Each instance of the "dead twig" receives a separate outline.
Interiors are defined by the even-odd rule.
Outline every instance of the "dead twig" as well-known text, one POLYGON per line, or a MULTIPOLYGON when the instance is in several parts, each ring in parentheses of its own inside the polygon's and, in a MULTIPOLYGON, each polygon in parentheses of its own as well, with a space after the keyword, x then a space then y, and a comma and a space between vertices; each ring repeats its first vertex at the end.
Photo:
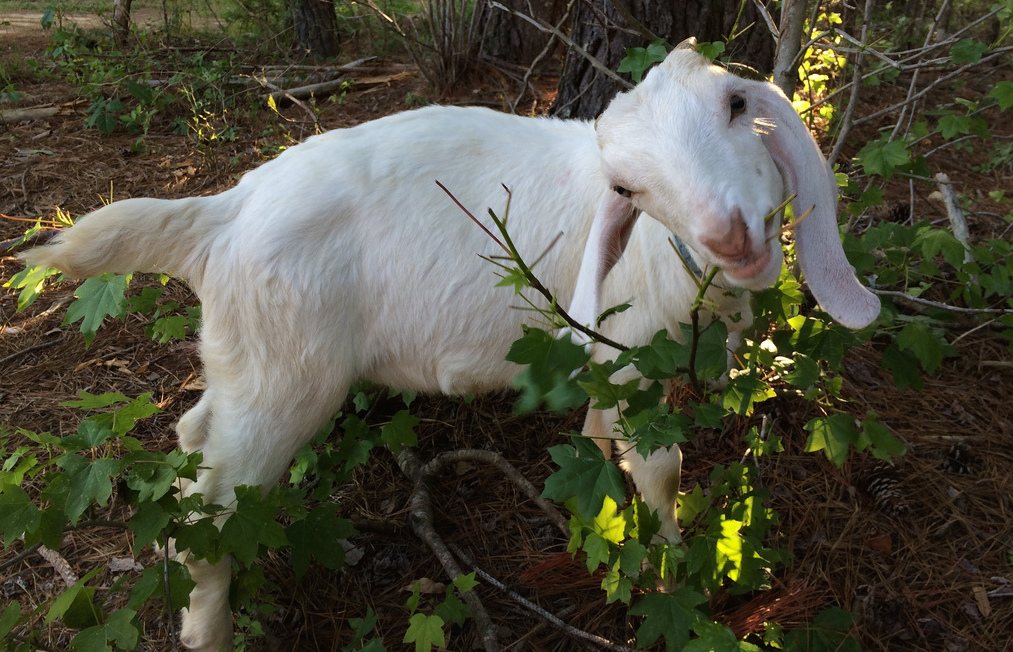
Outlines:
MULTIPOLYGON (((433 525, 431 504, 432 500, 427 476, 423 472, 424 468, 412 450, 404 448, 394 456, 402 472, 415 483, 415 490, 410 500, 410 517, 415 534, 426 543, 436 556, 451 579, 464 574, 433 525)), ((486 652, 495 652, 499 650, 495 627, 477 594, 473 591, 467 591, 463 596, 470 609, 486 652)))
POLYGON ((538 489, 498 452, 474 449, 462 449, 441 454, 434 458, 421 469, 422 476, 428 478, 437 476, 445 468, 460 461, 476 461, 494 466, 516 486, 520 489, 539 507, 566 538, 570 536, 568 522, 550 502, 542 498, 538 489))
POLYGON ((464 551, 454 544, 450 544, 451 550, 467 565, 472 567, 476 575, 494 586, 522 606, 531 611, 550 624, 568 635, 591 643, 601 648, 618 652, 634 652, 633 648, 621 645, 599 636, 578 629, 564 622, 554 615, 510 589, 476 565, 464 551))

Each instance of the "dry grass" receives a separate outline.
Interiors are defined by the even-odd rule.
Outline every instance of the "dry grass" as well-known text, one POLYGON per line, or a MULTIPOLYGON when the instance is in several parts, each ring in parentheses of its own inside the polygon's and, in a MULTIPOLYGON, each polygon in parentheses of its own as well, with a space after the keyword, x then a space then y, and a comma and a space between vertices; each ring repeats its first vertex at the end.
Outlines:
MULTIPOLYGON (((907 511, 896 518, 876 508, 864 488, 876 461, 856 455, 839 471, 819 456, 805 453, 803 424, 816 414, 812 405, 782 398, 762 405, 787 447, 783 454, 759 460, 760 481, 771 490, 792 562, 777 572, 772 591, 715 604, 718 617, 741 633, 760 630, 769 619, 789 627, 807 621, 828 605, 839 605, 862 616, 858 633, 866 650, 1013 650, 1013 597, 986 597, 1013 580, 1008 552, 1013 546, 1013 370, 982 363, 1009 360, 1009 351, 993 332, 983 329, 959 342, 960 357, 949 359, 922 391, 897 393, 872 344, 848 357, 845 391, 857 416, 872 408, 911 448, 892 473, 907 511), (947 462, 957 446, 970 456, 963 473, 947 462)), ((62 434, 76 431, 81 412, 58 405, 81 392, 119 391, 131 396, 151 391, 164 412, 139 423, 137 434, 153 450, 173 448, 171 424, 199 398, 191 383, 200 370, 192 342, 158 346, 143 335, 144 324, 135 317, 105 326, 87 351, 75 326, 60 326, 71 285, 51 289, 24 314, 15 314, 15 295, 4 289, 0 297, 0 424, 62 434)), ((354 539, 364 558, 339 573, 315 568, 297 584, 283 554, 264 560, 265 573, 277 586, 277 612, 263 619, 269 630, 256 649, 337 650, 348 640, 348 618, 363 616, 367 603, 379 614, 379 630, 389 649, 400 649, 407 616, 405 587, 426 576, 440 581, 442 570, 406 525, 405 504, 412 489, 385 452, 380 452, 338 496, 343 515, 361 524, 362 534, 354 539)), ((74 108, 48 121, 0 126, 0 213, 23 217, 45 215, 57 205, 77 215, 95 206, 113 181, 116 196, 170 196, 209 193, 231 185, 236 174, 256 163, 256 129, 251 127, 221 160, 238 160, 210 175, 189 143, 164 131, 153 134, 149 156, 129 153, 130 136, 105 137, 82 129, 83 115, 74 108)), ((437 487, 437 526, 446 539, 462 547, 488 572, 577 627, 620 641, 631 640, 636 625, 619 605, 606 605, 599 581, 565 553, 566 542, 513 486, 488 469, 463 467, 437 487)), ((559 433, 579 427, 583 415, 514 417, 508 395, 465 401, 422 399, 412 408, 420 420, 421 455, 468 446, 502 451, 537 484, 552 471, 545 448, 564 440, 559 433)), ((102 567, 97 583, 106 588, 124 572, 109 569, 110 560, 135 556, 143 566, 158 563, 153 551, 133 551, 131 538, 118 530, 98 528, 69 532, 61 552, 78 574, 102 567)), ((487 586, 478 588, 509 650, 569 650, 581 647, 487 586)), ((45 561, 34 555, 0 574, 2 597, 33 608, 60 592, 60 580, 45 561)), ((419 91, 418 79, 349 98, 324 113, 325 126, 346 126, 404 107, 406 93, 419 91)), ((704 482, 713 466, 741 458, 746 422, 686 445, 685 482, 704 482)), ((169 650, 167 618, 153 605, 141 614, 147 650, 169 650)), ((76 101, 75 89, 52 82, 24 90, 35 102, 76 101)), ((448 649, 469 650, 475 643, 471 628, 451 630, 448 649)), ((962 161, 950 173, 972 192, 977 179, 962 161)), ((63 650, 70 637, 52 624, 48 645, 63 650)), ((18 236, 24 224, 1 220, 0 239, 18 236)), ((167 291, 175 301, 193 302, 185 287, 171 282, 167 291)), ((0 278, 7 279, 21 267, 7 255, 0 262, 0 278)), ((37 53, 41 40, 19 41, 20 54, 37 53)), ((125 518, 125 509, 114 502, 101 517, 125 518)), ((21 550, 17 542, 0 554, 0 564, 21 550)), ((931 214, 933 206, 920 197, 918 210, 931 214)), ((890 200, 907 202, 907 188, 902 188, 890 200)))

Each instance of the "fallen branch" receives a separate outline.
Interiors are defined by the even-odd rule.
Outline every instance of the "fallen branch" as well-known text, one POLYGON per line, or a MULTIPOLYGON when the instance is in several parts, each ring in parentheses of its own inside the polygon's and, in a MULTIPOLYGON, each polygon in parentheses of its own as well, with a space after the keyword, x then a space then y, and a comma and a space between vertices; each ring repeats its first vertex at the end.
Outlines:
POLYGON ((30 120, 34 120, 43 119, 55 116, 61 110, 57 107, 37 107, 39 108, 9 109, 0 111, 0 122, 5 124, 30 120))
POLYGON ((489 464, 496 467, 502 474, 529 497, 556 526, 565 537, 569 538, 570 534, 568 522, 550 502, 542 498, 538 489, 498 452, 474 449, 464 449, 439 454, 421 469, 422 477, 431 478, 440 475, 442 470, 461 461, 474 461, 489 464))
MULTIPOLYGON (((414 531, 430 548, 443 566, 448 575, 452 579, 464 574, 436 531, 432 521, 431 494, 428 484, 428 477, 423 474, 424 467, 410 449, 404 447, 395 457, 397 462, 403 473, 415 483, 416 488, 410 500, 410 517, 414 531)), ((499 648, 495 627, 476 592, 469 591, 462 594, 470 609, 486 652, 497 652, 499 648)))
POLYGON ((613 650, 617 652, 634 652, 633 648, 621 645, 599 636, 576 628, 566 623, 554 615, 510 589, 480 568, 455 544, 449 544, 452 551, 467 565, 472 567, 476 575, 497 588, 519 604, 536 614, 550 624, 568 635, 591 643, 608 650, 613 650))
POLYGON ((972 314, 1013 314, 1013 309, 999 308, 966 308, 929 300, 907 294, 903 292, 870 288, 872 292, 878 295, 892 297, 918 304, 959 313, 972 314))
POLYGON ((953 235, 963 246, 965 251, 964 258, 964 263, 973 262, 969 244, 969 231, 966 219, 963 211, 960 207, 956 194, 952 187, 951 181, 945 173, 939 173, 934 176, 938 186, 938 190, 932 193, 929 198, 941 200, 945 207, 953 235))
POLYGON ((320 97, 330 95, 351 85, 360 86, 365 86, 383 84, 404 79, 411 77, 411 73, 406 71, 383 76, 358 79, 339 79, 307 85, 289 89, 281 89, 271 85, 272 88, 277 88, 269 96, 277 103, 285 99, 289 99, 293 101, 308 99, 312 96, 320 97))

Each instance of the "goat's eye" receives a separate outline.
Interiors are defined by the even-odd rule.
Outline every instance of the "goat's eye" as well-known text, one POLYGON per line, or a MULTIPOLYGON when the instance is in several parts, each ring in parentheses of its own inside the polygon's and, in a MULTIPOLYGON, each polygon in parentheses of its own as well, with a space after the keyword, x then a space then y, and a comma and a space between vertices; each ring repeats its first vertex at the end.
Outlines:
POLYGON ((631 197, 632 193, 629 189, 618 185, 612 187, 614 191, 622 196, 627 198, 631 197))
POLYGON ((733 95, 730 99, 730 105, 731 119, 734 119, 746 111, 746 99, 740 95, 733 95))

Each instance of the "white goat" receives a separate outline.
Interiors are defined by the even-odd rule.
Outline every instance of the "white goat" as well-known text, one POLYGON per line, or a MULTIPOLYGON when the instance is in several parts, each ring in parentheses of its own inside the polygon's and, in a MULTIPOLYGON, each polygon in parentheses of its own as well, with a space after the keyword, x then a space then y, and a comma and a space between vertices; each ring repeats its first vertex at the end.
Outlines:
MULTIPOLYGON (((617 97, 596 123, 518 117, 477 108, 429 107, 313 137, 245 176, 237 186, 217 196, 174 200, 129 199, 101 208, 44 246, 22 254, 26 261, 85 278, 105 272, 168 272, 188 281, 204 305, 201 350, 208 390, 176 426, 183 450, 203 452, 206 468, 187 491, 204 493, 205 501, 228 505, 238 484, 269 486, 280 478, 295 453, 337 409, 358 378, 398 388, 455 394, 507 387, 519 369, 503 359, 527 313, 515 309, 512 289, 494 287, 493 268, 478 256, 498 254, 496 246, 434 183, 439 180, 476 213, 505 205, 504 184, 513 191, 509 227, 521 254, 532 261, 562 232, 535 272, 584 323, 592 323, 599 306, 631 301, 632 308, 607 320, 603 333, 629 345, 645 344, 662 327, 675 334, 687 319, 695 287, 667 242, 673 232, 690 246, 700 266, 720 265, 725 283, 755 290, 775 281, 783 261, 775 225, 763 221, 790 191, 797 193, 796 214, 814 210, 796 230, 798 256, 812 292, 830 314, 847 326, 862 327, 878 315, 879 301, 859 285, 842 252, 836 221, 836 183, 816 145, 784 96, 771 84, 740 79, 710 64, 690 48, 678 48, 633 90, 617 97)), ((196 584, 182 628, 183 644, 200 651, 228 647, 232 632, 228 598, 231 563, 188 562, 196 584)), ((647 460, 633 452, 623 462, 651 507, 660 511, 666 537, 678 539, 674 508, 681 459, 678 450, 658 450, 647 460)), ((584 430, 591 435, 613 437, 608 417, 593 409, 584 430)))

